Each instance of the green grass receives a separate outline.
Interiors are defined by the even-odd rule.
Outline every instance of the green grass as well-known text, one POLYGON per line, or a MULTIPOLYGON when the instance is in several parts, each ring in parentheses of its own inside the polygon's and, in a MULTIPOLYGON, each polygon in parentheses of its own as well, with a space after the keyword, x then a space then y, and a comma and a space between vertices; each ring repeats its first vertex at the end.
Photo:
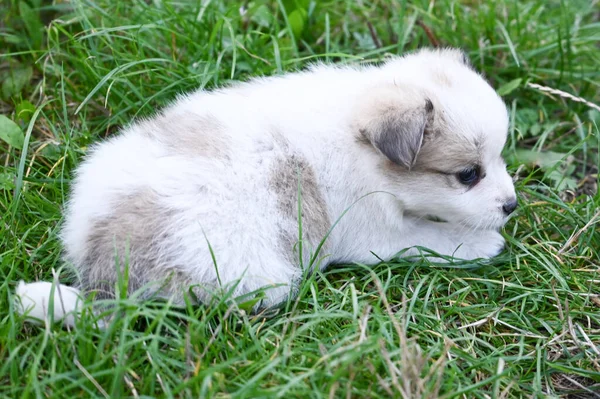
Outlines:
POLYGON ((0 5, 0 112, 19 126, 1 127, 0 137, 10 131, 12 146, 0 141, 0 397, 210 397, 460 397, 464 398, 543 397, 600 397, 600 253, 598 176, 600 132, 600 113, 591 106, 527 85, 533 83, 570 93, 596 104, 600 103, 600 14, 597 2, 588 0, 394 1, 246 1, 244 15, 234 1, 123 1, 111 0, 55 2, 4 0, 0 5), (13 313, 12 297, 17 281, 51 280, 53 268, 61 268, 58 227, 73 170, 90 144, 113 134, 133 118, 148 115, 183 91, 299 69, 316 60, 346 63, 382 60, 384 56, 434 44, 467 48, 473 62, 502 93, 510 109, 512 121, 506 154, 511 172, 516 174, 521 207, 506 228, 507 250, 489 264, 478 267, 439 266, 401 261, 372 266, 348 265, 330 269, 304 284, 299 298, 270 318, 254 317, 225 302, 177 310, 164 303, 139 304, 128 300, 119 301, 117 317, 106 331, 95 330, 89 313, 71 332, 58 326, 34 327, 13 313))

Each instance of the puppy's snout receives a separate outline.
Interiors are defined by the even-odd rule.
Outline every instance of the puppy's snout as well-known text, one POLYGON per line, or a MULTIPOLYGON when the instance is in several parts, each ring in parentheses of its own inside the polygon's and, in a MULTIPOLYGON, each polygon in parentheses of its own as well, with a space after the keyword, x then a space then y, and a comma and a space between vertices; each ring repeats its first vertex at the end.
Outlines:
POLYGON ((517 207, 517 199, 515 198, 511 198, 511 199, 504 203, 502 207, 502 208, 504 212, 507 216, 514 212, 514 211, 517 207))

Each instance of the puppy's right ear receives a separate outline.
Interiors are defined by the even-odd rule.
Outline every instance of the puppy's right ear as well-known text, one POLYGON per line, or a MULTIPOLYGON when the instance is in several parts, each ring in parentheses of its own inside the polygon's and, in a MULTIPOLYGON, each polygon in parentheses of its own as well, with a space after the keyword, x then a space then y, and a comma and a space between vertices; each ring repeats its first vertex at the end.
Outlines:
POLYGON ((377 91, 370 94, 367 104, 361 110, 359 130, 362 139, 368 141, 380 152, 393 162, 408 169, 414 165, 423 142, 427 125, 432 121, 434 108, 431 100, 421 95, 416 95, 412 90, 404 91, 396 86, 393 91, 385 90, 386 92, 377 91))

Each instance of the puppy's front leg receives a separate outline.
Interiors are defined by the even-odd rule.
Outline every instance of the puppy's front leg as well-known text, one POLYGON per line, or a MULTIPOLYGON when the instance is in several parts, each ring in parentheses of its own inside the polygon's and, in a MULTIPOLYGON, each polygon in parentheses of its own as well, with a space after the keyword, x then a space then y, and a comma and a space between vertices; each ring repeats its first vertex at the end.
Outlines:
MULTIPOLYGON (((438 223, 427 220, 407 218, 406 222, 407 232, 406 239, 408 244, 404 247, 412 247, 417 246, 424 247, 443 255, 452 256, 459 259, 471 260, 479 258, 490 258, 499 254, 503 249, 505 240, 500 233, 494 230, 475 230, 461 226, 457 226, 447 223, 438 223)), ((407 256, 418 254, 418 249, 412 248, 404 254, 407 256)))

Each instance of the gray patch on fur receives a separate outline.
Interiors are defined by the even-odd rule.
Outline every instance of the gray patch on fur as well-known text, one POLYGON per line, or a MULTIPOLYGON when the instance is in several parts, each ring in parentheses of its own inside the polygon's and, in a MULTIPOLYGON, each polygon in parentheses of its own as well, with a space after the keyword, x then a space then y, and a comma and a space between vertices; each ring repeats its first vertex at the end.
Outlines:
MULTIPOLYGON (((313 169, 303 156, 293 154, 283 158, 276 160, 271 171, 269 187, 277 195, 277 206, 280 213, 285 219, 291 219, 296 227, 298 226, 298 185, 300 180, 303 238, 303 260, 306 267, 310 250, 314 251, 326 235, 331 225, 325 201, 318 185, 318 181, 313 169)), ((298 229, 281 229, 279 236, 279 244, 292 264, 298 264, 298 256, 294 254, 294 248, 298 241, 298 229)), ((323 256, 327 241, 318 255, 323 256)))
POLYGON ((118 281, 123 281, 125 268, 128 272, 127 294, 129 295, 145 286, 149 289, 142 295, 146 297, 155 294, 161 297, 172 297, 178 302, 182 301, 183 293, 192 282, 172 260, 169 255, 174 250, 172 246, 175 241, 170 237, 167 222, 172 216, 171 212, 160 205, 156 194, 148 189, 124 197, 116 204, 114 212, 109 216, 95 221, 87 240, 87 252, 80 267, 82 288, 87 291, 97 291, 97 298, 113 298, 115 294, 115 287, 118 281))
POLYGON ((273 127, 270 133, 270 135, 272 138, 274 143, 278 148, 279 150, 284 152, 286 153, 290 152, 290 147, 289 143, 285 137, 276 129, 278 128, 273 127))
POLYGON ((457 173, 469 166, 481 165, 482 161, 482 147, 480 142, 476 141, 472 141, 460 136, 440 134, 434 139, 427 143, 422 147, 420 155, 414 169, 437 171, 443 173, 457 173))
POLYGON ((221 123, 217 118, 210 114, 202 115, 187 112, 183 114, 165 114, 140 123, 139 128, 150 137, 157 140, 167 148, 176 153, 186 155, 225 159, 229 159, 229 141, 224 134, 224 129, 221 123))
MULTIPOLYGON (((371 132, 372 141, 373 145, 377 148, 388 158, 395 163, 408 169, 412 168, 415 163, 423 141, 426 126, 433 112, 433 105, 430 100, 426 100, 425 105, 421 108, 410 110, 399 110, 392 108, 383 114, 374 128, 377 131, 371 132)), ((364 136, 365 132, 360 133, 364 136)))
POLYGON ((485 137, 481 136, 471 139, 450 132, 451 127, 440 113, 429 119, 423 141, 417 158, 413 166, 410 170, 390 160, 385 160, 381 165, 382 172, 392 180, 403 179, 406 183, 406 179, 413 179, 420 181, 429 181, 433 184, 441 184, 458 189, 465 189, 465 186, 458 181, 456 174, 470 166, 482 165, 482 153, 485 137))

